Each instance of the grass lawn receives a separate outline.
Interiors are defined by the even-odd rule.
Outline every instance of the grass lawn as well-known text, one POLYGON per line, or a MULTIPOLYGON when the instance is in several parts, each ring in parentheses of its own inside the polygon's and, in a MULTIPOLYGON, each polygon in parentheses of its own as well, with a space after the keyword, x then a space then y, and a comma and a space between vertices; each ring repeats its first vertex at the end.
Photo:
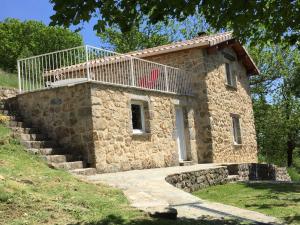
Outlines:
POLYGON ((276 217, 290 224, 300 224, 300 184, 286 184, 254 183, 250 184, 242 183, 231 183, 229 184, 216 186, 203 189, 193 193, 195 195, 201 198, 213 201, 231 205, 259 212, 276 217))
POLYGON ((8 138, 9 130, 1 125, 0 132, 2 145, 0 147, 0 224, 66 224, 74 222, 85 221, 90 222, 104 219, 111 215, 121 218, 125 221, 143 216, 142 214, 128 207, 127 201, 120 191, 100 185, 93 185, 82 182, 76 179, 66 172, 58 170, 52 170, 40 159, 36 156, 26 153, 18 143, 14 139, 7 142, 3 141, 8 138))
POLYGON ((18 79, 17 74, 11 73, 6 72, 0 69, 0 86, 6 87, 17 88, 18 88, 18 79))
POLYGON ((293 158, 293 163, 292 167, 288 168, 288 171, 290 176, 293 181, 297 181, 300 182, 300 148, 296 148, 294 151, 293 158))
POLYGON ((102 185, 91 184, 80 181, 65 171, 50 169, 43 160, 37 156, 26 153, 16 140, 10 138, 10 131, 2 125, 0 125, 0 224, 11 225, 59 224, 80 225, 78 224, 91 225, 111 225, 115 224, 124 225, 193 225, 197 224, 206 225, 221 225, 225 224, 236 225, 241 224, 237 221, 231 220, 213 220, 210 218, 204 218, 197 220, 176 220, 178 221, 159 219, 154 219, 143 213, 130 207, 127 200, 121 191, 102 185))

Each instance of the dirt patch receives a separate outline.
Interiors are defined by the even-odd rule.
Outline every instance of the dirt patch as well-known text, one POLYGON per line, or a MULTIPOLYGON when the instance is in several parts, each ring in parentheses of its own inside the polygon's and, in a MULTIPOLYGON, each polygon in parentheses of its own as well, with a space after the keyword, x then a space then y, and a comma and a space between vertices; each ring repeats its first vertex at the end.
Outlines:
POLYGON ((0 160, 0 166, 4 166, 7 165, 7 162, 3 161, 5 160, 0 160))

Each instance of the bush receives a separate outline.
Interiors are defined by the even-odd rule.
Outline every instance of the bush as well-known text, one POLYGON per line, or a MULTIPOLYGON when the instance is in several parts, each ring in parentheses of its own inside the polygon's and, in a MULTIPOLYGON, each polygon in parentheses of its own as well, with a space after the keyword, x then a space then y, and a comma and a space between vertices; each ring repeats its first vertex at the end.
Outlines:
POLYGON ((0 114, 0 124, 3 124, 4 125, 8 123, 9 119, 9 117, 5 115, 0 114))
POLYGON ((0 23, 0 67, 6 70, 11 71, 16 70, 16 63, 17 59, 50 52, 58 50, 70 48, 82 45, 83 41, 81 36, 77 33, 71 31, 71 30, 60 27, 47 26, 41 22, 36 21, 32 20, 22 22, 16 19, 8 18, 1 22, 0 23))

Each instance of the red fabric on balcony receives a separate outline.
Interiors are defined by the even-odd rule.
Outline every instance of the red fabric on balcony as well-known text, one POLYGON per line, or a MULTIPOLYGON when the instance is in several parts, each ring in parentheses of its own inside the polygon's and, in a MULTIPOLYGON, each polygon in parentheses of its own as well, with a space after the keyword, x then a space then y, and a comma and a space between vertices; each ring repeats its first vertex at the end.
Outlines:
POLYGON ((151 70, 150 75, 146 75, 142 78, 139 81, 139 85, 140 87, 149 88, 154 88, 157 82, 160 72, 160 70, 156 68, 151 70))

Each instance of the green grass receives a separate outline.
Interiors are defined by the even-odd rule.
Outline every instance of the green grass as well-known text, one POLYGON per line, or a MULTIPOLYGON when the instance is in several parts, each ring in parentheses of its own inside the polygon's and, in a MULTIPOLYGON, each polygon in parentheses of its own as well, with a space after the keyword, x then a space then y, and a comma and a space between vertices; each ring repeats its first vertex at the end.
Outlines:
POLYGON ((62 224, 77 225, 81 224, 88 225, 111 225, 115 224, 126 225, 193 225, 197 224, 206 225, 221 225, 225 224, 236 225, 241 223, 234 220, 221 220, 204 217, 198 220, 178 220, 176 221, 152 218, 144 213, 130 207, 127 200, 121 191, 112 188, 104 185, 97 185, 83 182, 66 172, 61 170, 50 169, 43 160, 37 156, 26 153, 21 145, 9 135, 10 131, 2 125, 0 125, 0 159, 0 225, 20 225, 26 224, 30 225, 41 224, 62 224))
POLYGON ((0 139, 7 140, 7 139, 10 134, 10 130, 6 127, 2 125, 0 125, 0 139))
POLYGON ((297 147, 294 151, 293 163, 292 167, 288 168, 288 172, 290 176, 293 181, 296 181, 300 182, 300 149, 298 148, 297 147))
MULTIPOLYGON (((36 156, 26 153, 20 145, 14 140, 10 140, 10 142, 0 146, 0 175, 5 178, 0 181, 0 224, 39 224, 43 223, 54 224, 65 224, 70 222, 83 221, 91 222, 104 219, 111 214, 115 215, 127 221, 142 216, 137 211, 130 208, 126 199, 120 191, 101 185, 94 185, 85 183, 78 180, 69 174, 63 171, 50 169, 43 161, 36 156)), ((1 137, 8 137, 8 133, 6 127, 0 126, 0 133, 1 137)))
POLYGON ((17 74, 13 73, 9 73, 4 71, 0 69, 0 86, 5 87, 17 88, 18 86, 18 79, 17 74))
POLYGON ((232 183, 230 184, 222 185, 211 187, 197 191, 193 194, 200 198, 223 203, 260 212, 272 216, 276 217, 290 224, 300 224, 300 184, 286 184, 254 183, 250 184, 244 183, 232 183))

